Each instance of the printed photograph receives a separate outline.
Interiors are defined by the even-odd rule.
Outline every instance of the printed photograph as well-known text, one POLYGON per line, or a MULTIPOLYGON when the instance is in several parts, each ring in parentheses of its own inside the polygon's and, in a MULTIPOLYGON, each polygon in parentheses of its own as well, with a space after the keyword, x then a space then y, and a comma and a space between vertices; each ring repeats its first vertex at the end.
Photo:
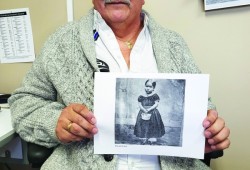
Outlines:
POLYGON ((115 144, 136 145, 147 145, 172 146, 181 147, 183 138, 183 125, 185 101, 185 89, 186 79, 157 79, 135 78, 117 78, 116 81, 115 108, 115 144))

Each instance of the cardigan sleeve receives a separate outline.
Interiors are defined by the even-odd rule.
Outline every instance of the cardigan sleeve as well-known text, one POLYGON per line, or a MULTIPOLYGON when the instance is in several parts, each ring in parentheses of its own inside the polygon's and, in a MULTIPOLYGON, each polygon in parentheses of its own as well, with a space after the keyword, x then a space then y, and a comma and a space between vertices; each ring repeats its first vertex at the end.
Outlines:
POLYGON ((12 124, 16 132, 26 141, 34 143, 48 147, 53 147, 59 144, 60 142, 57 137, 55 131, 58 119, 60 115, 61 111, 65 106, 63 102, 58 100, 58 95, 57 90, 54 85, 54 83, 51 79, 51 74, 57 74, 55 73, 48 72, 49 68, 50 67, 48 63, 52 62, 50 57, 56 57, 59 55, 63 55, 63 51, 60 47, 60 30, 53 34, 52 34, 46 42, 40 54, 33 63, 31 68, 26 75, 20 87, 14 91, 8 101, 9 102, 12 118, 12 124))

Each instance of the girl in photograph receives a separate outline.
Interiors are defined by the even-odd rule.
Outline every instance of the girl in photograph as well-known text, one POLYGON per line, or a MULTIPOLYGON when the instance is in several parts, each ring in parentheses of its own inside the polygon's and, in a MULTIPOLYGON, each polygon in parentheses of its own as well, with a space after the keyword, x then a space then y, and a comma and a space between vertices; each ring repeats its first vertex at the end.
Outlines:
POLYGON ((140 95, 138 98, 138 102, 140 110, 138 114, 135 126, 134 134, 138 137, 142 139, 141 144, 156 144, 158 138, 162 137, 165 133, 165 130, 163 122, 160 113, 157 108, 160 100, 159 96, 154 91, 156 86, 156 82, 152 80, 148 79, 145 83, 145 90, 146 94, 144 95, 140 95))

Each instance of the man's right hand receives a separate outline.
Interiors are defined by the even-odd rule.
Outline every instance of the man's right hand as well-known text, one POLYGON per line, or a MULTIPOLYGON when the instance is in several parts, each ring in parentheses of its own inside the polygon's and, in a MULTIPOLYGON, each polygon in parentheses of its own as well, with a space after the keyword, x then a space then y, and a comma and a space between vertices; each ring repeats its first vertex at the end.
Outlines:
POLYGON ((56 134, 59 140, 64 143, 67 143, 75 141, 80 141, 84 139, 85 138, 92 138, 94 134, 96 134, 98 131, 97 127, 95 126, 96 122, 96 120, 93 114, 85 105, 79 104, 70 104, 70 105, 63 109, 57 123, 56 130, 56 134))

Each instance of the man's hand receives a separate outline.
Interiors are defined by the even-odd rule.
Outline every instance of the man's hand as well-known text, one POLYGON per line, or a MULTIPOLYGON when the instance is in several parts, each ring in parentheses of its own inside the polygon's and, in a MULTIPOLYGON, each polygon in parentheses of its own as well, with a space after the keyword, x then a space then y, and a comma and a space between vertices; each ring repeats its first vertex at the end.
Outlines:
POLYGON ((74 141, 80 141, 84 139, 85 138, 92 138, 94 134, 96 134, 98 131, 97 127, 95 126, 96 120, 92 112, 89 111, 87 107, 81 104, 70 104, 70 105, 63 109, 57 123, 56 130, 56 134, 59 140, 64 143, 68 143, 74 141))
POLYGON ((206 119, 203 121, 203 125, 205 129, 205 130, 204 134, 206 138, 205 153, 207 153, 218 150, 222 150, 228 148, 230 144, 229 136, 230 132, 229 127, 228 129, 225 125, 225 121, 222 118, 218 117, 218 114, 216 110, 208 110, 206 119))

